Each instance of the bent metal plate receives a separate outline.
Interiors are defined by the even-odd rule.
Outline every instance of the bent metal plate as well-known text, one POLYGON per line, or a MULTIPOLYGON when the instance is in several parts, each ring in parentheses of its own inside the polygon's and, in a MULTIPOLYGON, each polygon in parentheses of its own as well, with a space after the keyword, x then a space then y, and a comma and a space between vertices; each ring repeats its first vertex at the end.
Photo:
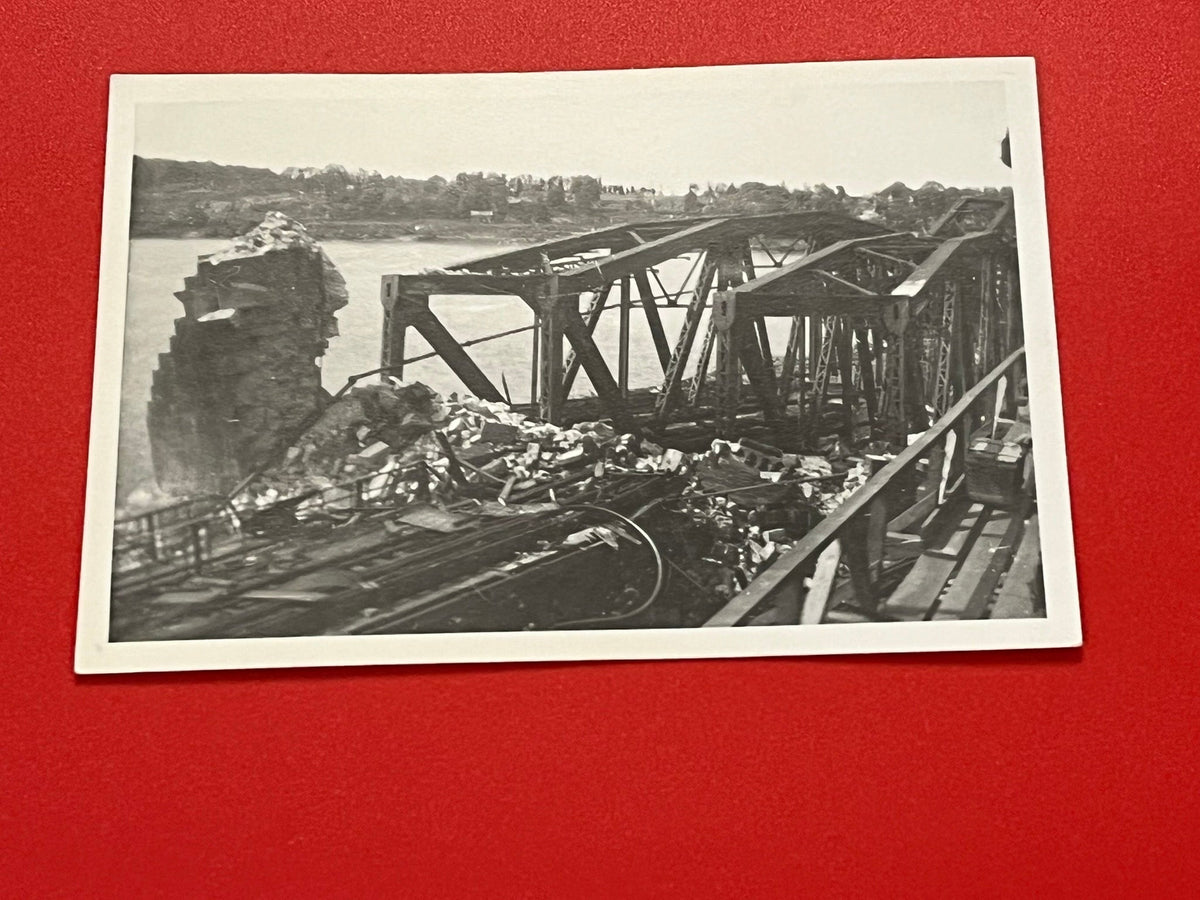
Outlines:
POLYGON ((1033 60, 1000 58, 507 74, 368 76, 114 75, 111 87, 94 397, 76 660, 77 672, 436 662, 713 657, 1078 646, 1081 635, 1070 518, 1033 60))

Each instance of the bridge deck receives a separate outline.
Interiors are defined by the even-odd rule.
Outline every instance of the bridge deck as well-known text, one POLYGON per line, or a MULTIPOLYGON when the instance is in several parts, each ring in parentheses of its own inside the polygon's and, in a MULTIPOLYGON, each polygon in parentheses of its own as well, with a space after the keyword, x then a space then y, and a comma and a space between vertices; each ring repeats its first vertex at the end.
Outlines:
POLYGON ((1041 615, 1040 554, 1036 513, 1025 519, 1007 510, 973 504, 959 506, 962 516, 953 526, 957 541, 949 552, 944 546, 925 549, 882 606, 882 615, 872 616, 855 609, 848 578, 835 589, 824 622, 908 621, 995 618, 1027 618, 1041 615))
MULTIPOLYGON (((878 613, 868 615, 855 606, 853 588, 848 575, 839 579, 830 597, 824 622, 903 621, 1038 617, 1044 614, 1041 581, 1041 554, 1032 467, 1030 463, 1025 474, 1023 492, 1011 509, 972 501, 961 487, 922 524, 909 531, 888 533, 883 564, 903 576, 882 601, 878 613)), ((1014 437, 1028 432, 1028 423, 1018 422, 1007 433, 1014 437)))

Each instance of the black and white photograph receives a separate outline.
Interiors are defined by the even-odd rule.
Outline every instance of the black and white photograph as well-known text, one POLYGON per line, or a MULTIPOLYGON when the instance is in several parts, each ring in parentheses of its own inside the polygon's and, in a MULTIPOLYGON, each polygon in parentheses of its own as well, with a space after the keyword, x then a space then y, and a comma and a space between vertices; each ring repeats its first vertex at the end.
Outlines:
POLYGON ((80 672, 358 664, 788 655, 1074 646, 1080 638, 1033 60, 1006 58, 458 75, 131 75, 112 78, 95 382, 76 668, 80 672))

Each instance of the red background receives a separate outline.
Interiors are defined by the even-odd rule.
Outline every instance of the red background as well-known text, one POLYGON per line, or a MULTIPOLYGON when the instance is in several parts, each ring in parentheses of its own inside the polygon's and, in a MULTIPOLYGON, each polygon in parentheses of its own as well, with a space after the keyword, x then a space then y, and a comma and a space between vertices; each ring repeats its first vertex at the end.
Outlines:
POLYGON ((0 67, 3 250, 2 559, 0 718, 0 885, 14 896, 407 896, 1196 895, 1200 884, 1197 820, 1198 607, 1192 553, 1196 545, 1197 208, 1200 18, 1194 0, 1010 2, 860 0, 852 3, 617 0, 572 8, 545 0, 501 4, 455 0, 417 5, 292 0, 284 3, 27 0, 1 9, 7 41, 0 67), (1035 55, 1039 64, 1047 189, 1085 638, 1084 650, 863 658, 319 670, 76 678, 71 671, 91 376, 108 76, 111 72, 410 71, 578 68, 960 55, 1035 55))

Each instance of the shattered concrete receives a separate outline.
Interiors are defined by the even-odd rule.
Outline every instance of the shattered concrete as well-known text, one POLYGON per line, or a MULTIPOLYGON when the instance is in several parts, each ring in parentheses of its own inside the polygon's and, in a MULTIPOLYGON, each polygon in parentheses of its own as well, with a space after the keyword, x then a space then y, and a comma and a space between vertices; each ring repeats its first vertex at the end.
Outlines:
POLYGON ((344 280, 304 226, 278 213, 270 213, 259 226, 232 240, 226 248, 199 260, 196 274, 185 279, 185 289, 177 293, 185 314, 176 321, 169 351, 160 355, 148 411, 148 427, 156 481, 163 490, 179 494, 226 491, 288 445, 296 430, 327 402, 318 361, 337 332, 335 312, 349 301, 344 280))

